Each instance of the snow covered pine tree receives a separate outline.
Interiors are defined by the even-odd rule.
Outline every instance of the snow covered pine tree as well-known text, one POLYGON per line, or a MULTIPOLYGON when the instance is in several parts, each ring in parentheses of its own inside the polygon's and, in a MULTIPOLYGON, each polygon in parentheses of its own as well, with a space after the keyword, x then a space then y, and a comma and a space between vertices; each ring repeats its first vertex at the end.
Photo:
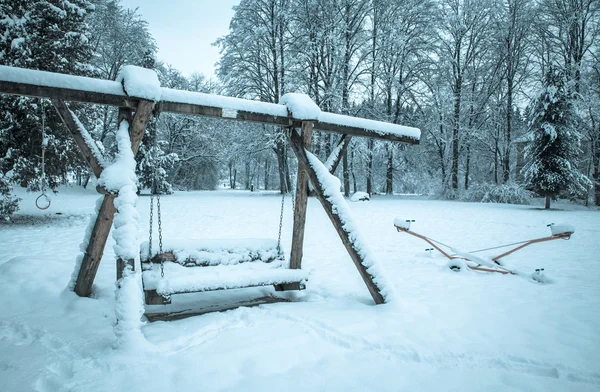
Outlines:
POLYGON ((573 102, 573 97, 564 73, 550 69, 546 74, 543 89, 534 103, 529 128, 529 136, 531 141, 525 150, 527 162, 522 170, 525 178, 525 185, 545 197, 545 208, 549 210, 551 197, 555 196, 561 191, 567 191, 572 195, 578 195, 583 194, 591 183, 577 168, 576 161, 580 151, 580 144, 581 136, 575 125, 573 102))
MULTIPOLYGON (((87 13, 93 9, 91 2, 87 0, 72 0, 68 2, 59 0, 38 1, 32 0, 0 0, 0 27, 3 32, 0 36, 0 65, 5 65, 84 76, 89 70, 88 62, 92 54, 91 47, 86 36, 87 26, 84 20, 87 13)), ((0 195, 0 210, 9 214, 15 211, 15 199, 11 195, 10 183, 16 183, 34 189, 39 187, 42 136, 40 100, 22 97, 12 97, 3 95, 0 100, 0 181, 2 188, 0 195)), ((46 157, 46 170, 48 185, 53 188, 66 179, 67 174, 82 164, 74 145, 51 105, 48 101, 45 106, 46 120, 46 135, 49 141, 46 157)))

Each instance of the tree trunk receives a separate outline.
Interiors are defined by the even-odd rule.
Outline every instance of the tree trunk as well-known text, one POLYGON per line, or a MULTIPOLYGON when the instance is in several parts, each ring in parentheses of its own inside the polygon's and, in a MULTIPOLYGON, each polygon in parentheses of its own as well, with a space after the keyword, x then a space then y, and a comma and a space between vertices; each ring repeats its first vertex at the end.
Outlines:
POLYGON ((511 140, 512 111, 512 81, 509 79, 507 89, 507 103, 505 139, 505 147, 503 163, 503 182, 506 183, 510 180, 510 162, 511 140))
POLYGON ((353 150, 350 150, 350 155, 351 169, 351 173, 353 184, 353 193, 356 193, 357 191, 357 185, 356 174, 354 168, 354 155, 353 150))
POLYGON ((232 184, 231 189, 236 189, 237 175, 237 170, 235 167, 233 170, 233 180, 232 184))
POLYGON ((548 193, 545 197, 545 209, 550 209, 551 201, 551 195, 548 195, 548 193))
POLYGON ((372 193, 373 163, 373 159, 374 143, 373 139, 369 138, 367 142, 368 149, 367 154, 366 161, 367 166, 366 175, 367 175, 366 182, 366 191, 370 196, 372 193))
POLYGON ((267 190, 269 189, 269 168, 270 170, 269 163, 269 159, 267 158, 265 158, 264 173, 264 189, 267 190))
POLYGON ((451 180, 451 186, 454 191, 458 191, 458 179, 459 157, 459 144, 460 122, 460 116, 462 92, 462 76, 459 74, 456 80, 454 95, 454 111, 453 115, 454 121, 453 127, 452 144, 451 180))
POLYGON ((470 152, 470 142, 467 142, 466 151, 465 173, 464 182, 465 186, 465 190, 467 190, 469 186, 470 166, 470 157, 471 159, 470 152))
POLYGON ((342 161, 343 165, 343 174, 344 190, 344 194, 347 198, 350 194, 350 175, 349 170, 348 153, 348 149, 346 149, 343 153, 343 157, 342 161))
POLYGON ((247 160, 246 159, 245 166, 245 188, 246 190, 250 189, 251 177, 251 175, 250 170, 251 172, 250 166, 250 162, 247 160))
POLYGON ((497 184, 499 183, 498 173, 499 161, 499 145, 498 138, 495 139, 494 159, 494 183, 497 184))
POLYGON ((386 194, 391 195, 393 194, 393 156, 394 158, 393 150, 393 146, 388 145, 390 143, 386 144, 387 156, 386 179, 386 194))
POLYGON ((277 159, 278 165, 279 180, 280 192, 282 194, 287 193, 290 189, 290 185, 287 179, 287 166, 285 160, 285 155, 284 146, 283 142, 278 140, 276 143, 275 151, 277 159))
POLYGON ((594 153, 593 166, 594 166, 593 179, 595 192, 595 205, 600 207, 600 128, 596 134, 595 142, 594 140, 592 143, 594 149, 594 153))

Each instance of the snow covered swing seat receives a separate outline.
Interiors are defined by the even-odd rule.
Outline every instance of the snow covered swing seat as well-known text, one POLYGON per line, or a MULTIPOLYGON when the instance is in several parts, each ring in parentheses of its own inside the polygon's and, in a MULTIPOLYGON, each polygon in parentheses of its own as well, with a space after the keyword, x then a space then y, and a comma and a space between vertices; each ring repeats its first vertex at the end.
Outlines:
POLYGON ((277 245, 277 241, 268 239, 205 239, 201 240, 174 240, 164 244, 162 253, 153 251, 150 258, 148 242, 143 243, 141 247, 142 267, 142 274, 146 304, 151 305, 165 305, 171 303, 171 295, 263 286, 274 286, 277 291, 304 289, 309 274, 305 271, 298 269, 290 269, 282 251, 277 245))

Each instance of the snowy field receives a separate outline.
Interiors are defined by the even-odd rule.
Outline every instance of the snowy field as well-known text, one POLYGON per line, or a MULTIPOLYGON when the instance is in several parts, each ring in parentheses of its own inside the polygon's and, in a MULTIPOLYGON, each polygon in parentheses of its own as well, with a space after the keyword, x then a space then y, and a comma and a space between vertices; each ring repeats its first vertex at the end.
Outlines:
MULTIPOLYGON (((537 207, 433 201, 407 197, 375 197, 369 202, 350 203, 350 207, 374 253, 382 263, 397 292, 398 301, 376 307, 317 199, 309 199, 303 267, 311 271, 307 289, 296 296, 296 301, 210 314, 172 322, 156 322, 142 327, 151 347, 138 351, 115 350, 113 333, 115 264, 111 238, 97 277, 94 298, 80 298, 66 289, 97 193, 67 187, 53 197, 53 205, 47 212, 35 211, 33 194, 22 193, 22 209, 12 225, 0 225, 0 391, 128 391, 534 391, 600 391, 600 211, 558 203, 557 210, 543 211, 537 207), (416 219, 412 229, 465 251, 549 235, 548 223, 570 223, 577 229, 571 240, 534 245, 504 259, 507 265, 528 273, 541 266, 553 283, 539 284, 520 276, 449 271, 443 258, 424 251, 428 244, 394 229, 393 222, 395 216, 416 219)), ((221 191, 180 193, 162 198, 164 237, 195 238, 277 237, 280 197, 275 194, 221 191)), ((282 240, 287 250, 291 240, 291 199, 287 197, 282 240)), ((140 197, 138 208, 142 216, 140 240, 146 240, 149 197, 140 197)))

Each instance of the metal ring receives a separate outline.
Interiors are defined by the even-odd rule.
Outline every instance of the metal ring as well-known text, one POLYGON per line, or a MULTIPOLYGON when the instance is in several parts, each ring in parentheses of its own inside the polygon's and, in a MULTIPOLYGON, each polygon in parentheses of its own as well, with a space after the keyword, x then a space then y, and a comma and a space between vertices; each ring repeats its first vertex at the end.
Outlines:
POLYGON ((43 193, 39 196, 38 196, 35 202, 37 208, 41 210, 45 210, 49 208, 51 204, 51 199, 44 193, 43 193), (42 203, 40 201, 40 199, 42 199, 42 203), (45 204, 42 204, 44 201, 45 201, 45 204))

